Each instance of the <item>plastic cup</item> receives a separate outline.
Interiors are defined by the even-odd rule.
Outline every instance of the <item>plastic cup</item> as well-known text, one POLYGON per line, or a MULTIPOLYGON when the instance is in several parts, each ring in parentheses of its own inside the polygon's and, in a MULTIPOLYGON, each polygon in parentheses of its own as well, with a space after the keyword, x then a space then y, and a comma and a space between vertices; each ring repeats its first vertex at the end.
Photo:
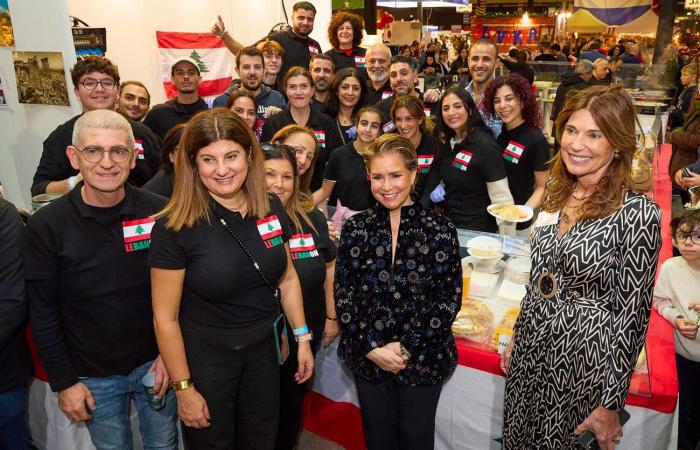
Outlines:
POLYGON ((155 372, 149 372, 142 378, 142 382, 148 403, 151 408, 155 410, 161 410, 165 405, 165 396, 161 397, 156 396, 158 393, 153 387, 155 380, 155 372))

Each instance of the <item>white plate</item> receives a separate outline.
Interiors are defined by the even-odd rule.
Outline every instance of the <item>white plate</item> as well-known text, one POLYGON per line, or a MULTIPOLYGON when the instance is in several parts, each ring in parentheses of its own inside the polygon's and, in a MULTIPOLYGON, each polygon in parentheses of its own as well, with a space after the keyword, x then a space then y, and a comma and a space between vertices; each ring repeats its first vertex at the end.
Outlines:
POLYGON ((501 206, 503 204, 492 204, 487 207, 487 212, 498 219, 509 222, 513 222, 517 223, 526 222, 533 218, 533 212, 532 208, 526 205, 514 205, 519 209, 526 214, 526 217, 519 219, 512 220, 508 220, 492 212, 493 207, 501 206))

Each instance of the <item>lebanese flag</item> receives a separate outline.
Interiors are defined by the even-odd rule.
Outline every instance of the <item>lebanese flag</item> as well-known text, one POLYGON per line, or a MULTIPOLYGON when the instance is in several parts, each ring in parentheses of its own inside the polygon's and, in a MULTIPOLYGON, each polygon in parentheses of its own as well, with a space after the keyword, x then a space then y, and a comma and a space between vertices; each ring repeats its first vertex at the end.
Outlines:
POLYGON ((268 240, 273 238, 276 236, 282 235, 282 230, 281 225, 276 215, 271 216, 257 220, 256 223, 259 233, 263 240, 268 240))
POLYGON ((128 243, 150 239, 151 235, 151 231, 155 223, 155 219, 151 217, 146 218, 126 221, 122 221, 124 239, 124 243, 128 243))
POLYGON ((136 155, 136 159, 140 160, 144 160, 145 158, 145 154, 144 149, 142 144, 142 140, 140 140, 136 139, 134 145, 134 151, 136 155))
POLYGON ((452 165, 457 168, 463 171, 466 171, 471 159, 473 155, 472 153, 465 150, 461 150, 456 156, 454 160, 452 165))
POLYGON ((188 57, 198 62, 200 73, 202 80, 199 85, 199 95, 203 97, 219 95, 228 88, 232 80, 233 67, 231 54, 221 39, 208 33, 163 32, 158 30, 156 34, 160 57, 162 78, 166 94, 169 99, 175 97, 177 93, 175 88, 171 81, 171 69, 173 62, 182 57, 188 57))
POLYGON ((290 242, 290 251, 295 252, 303 252, 315 250, 316 248, 313 238, 312 234, 296 234, 291 237, 290 242))

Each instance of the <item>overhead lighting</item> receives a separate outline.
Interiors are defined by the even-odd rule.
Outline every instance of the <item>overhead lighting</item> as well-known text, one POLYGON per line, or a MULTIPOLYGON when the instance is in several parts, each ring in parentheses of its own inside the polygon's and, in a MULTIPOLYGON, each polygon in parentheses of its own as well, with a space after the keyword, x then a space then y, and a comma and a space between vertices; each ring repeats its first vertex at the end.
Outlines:
MULTIPOLYGON (((469 4, 467 0, 429 0, 421 2, 424 8, 433 8, 448 7, 453 8, 456 6, 469 4)), ((377 1, 377 6, 381 7, 398 8, 417 8, 417 2, 413 1, 397 0, 393 1, 383 0, 377 1)))

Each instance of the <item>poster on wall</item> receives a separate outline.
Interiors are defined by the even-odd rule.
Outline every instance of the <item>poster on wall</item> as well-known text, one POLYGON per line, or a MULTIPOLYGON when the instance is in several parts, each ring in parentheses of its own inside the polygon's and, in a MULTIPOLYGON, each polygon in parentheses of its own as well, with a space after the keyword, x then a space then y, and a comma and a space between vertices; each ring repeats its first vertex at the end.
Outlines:
POLYGON ((69 102, 62 52, 21 52, 13 51, 13 58, 16 77, 19 103, 69 106, 69 102))
POLYGON ((0 46, 15 46, 12 23, 9 8, 8 0, 0 0, 0 46))
POLYGON ((0 66, 0 109, 9 109, 8 102, 8 84, 7 79, 5 75, 4 69, 0 66))

